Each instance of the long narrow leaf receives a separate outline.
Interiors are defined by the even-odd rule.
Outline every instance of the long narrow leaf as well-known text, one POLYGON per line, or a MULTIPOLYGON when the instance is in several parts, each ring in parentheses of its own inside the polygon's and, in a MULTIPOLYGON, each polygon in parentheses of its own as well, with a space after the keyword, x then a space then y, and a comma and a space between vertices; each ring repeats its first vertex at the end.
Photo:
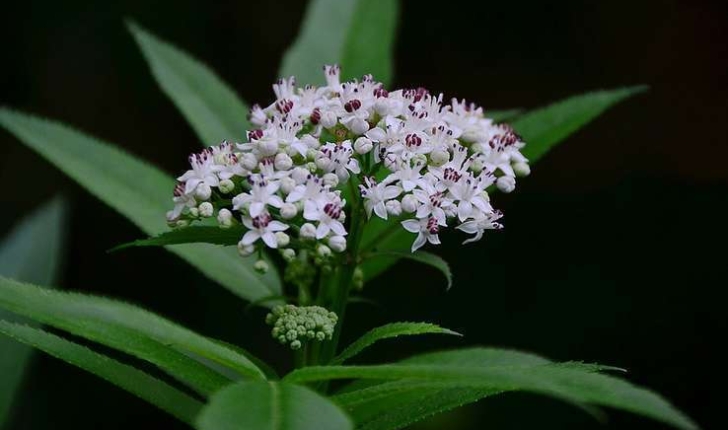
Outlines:
POLYGON ((402 380, 411 379, 436 383, 452 382, 454 386, 462 388, 476 388, 509 391, 526 391, 550 396, 571 402, 592 404, 611 407, 628 411, 658 420, 682 429, 697 429, 696 425, 687 417, 658 395, 648 390, 637 387, 623 380, 594 372, 603 367, 578 363, 563 363, 526 366, 496 366, 490 367, 454 365, 423 365, 401 364, 370 366, 340 366, 308 367, 294 371, 283 379, 289 382, 308 382, 335 379, 349 379, 353 378, 402 380))
MULTIPOLYGON (((107 143, 98 140, 59 123, 3 108, 0 111, 0 124, 13 134, 22 142, 58 167, 94 195, 126 217, 146 233, 152 236, 168 230, 164 216, 170 205, 174 180, 163 172, 107 143)), ((218 247, 207 244, 171 245, 168 249, 240 297, 252 301, 268 296, 280 294, 281 290, 280 280, 274 270, 263 277, 252 269, 252 261, 240 258, 235 249, 218 247)))
POLYGON ((115 251, 133 247, 163 246, 194 243, 204 243, 218 245, 234 245, 238 243, 244 232, 242 228, 231 228, 225 229, 213 226, 191 226, 166 232, 146 239, 142 239, 127 243, 115 247, 110 251, 115 251))
POLYGON ((254 378, 264 378, 263 372, 244 356, 222 345, 150 312, 128 304, 104 298, 72 293, 49 290, 0 277, 0 307, 10 311, 120 350, 151 362, 205 394, 210 393, 229 382, 227 378, 176 350, 187 350, 234 370, 242 375, 254 378))
MULTIPOLYGON (((12 229, 0 245, 0 275, 16 278, 24 281, 45 284, 55 284, 60 264, 65 233, 67 208, 65 200, 57 197, 40 207, 12 229)), ((0 375, 4 375, 0 380, 0 427, 7 421, 13 399, 21 381, 32 351, 29 347, 5 338, 0 338, 0 375)), ((0 319, 15 321, 16 317, 0 308, 0 319)))
POLYGON ((331 364, 340 364, 357 355, 367 348, 382 340, 394 338, 401 336, 408 336, 428 334, 446 334, 450 335, 461 336, 460 334, 451 330, 429 323, 403 322, 397 322, 378 327, 369 331, 349 346, 336 357, 332 360, 331 364))
MULTIPOLYGON (((551 148, 593 120, 610 107, 628 98, 645 90, 644 85, 626 88, 598 91, 572 97, 520 116, 512 125, 517 132, 522 135, 526 144, 523 153, 534 164, 551 148)), ((412 242, 412 235, 401 227, 381 222, 371 222, 365 229, 362 246, 366 249, 382 252, 392 251, 397 252, 407 252, 412 242)), ((379 258, 366 261, 361 265, 367 282, 387 270, 400 259, 396 255, 388 258, 379 258)))
POLYGON ((351 421, 334 403, 305 387, 275 382, 242 382, 226 388, 213 396, 208 404, 202 411, 197 421, 197 429, 202 430, 237 430, 241 429, 270 430, 345 430, 353 428, 351 421))
POLYGON ((391 81, 393 68, 392 64, 398 5, 396 0, 312 0, 307 10, 298 36, 291 47, 285 53, 279 74, 284 77, 296 76, 299 82, 307 84, 317 84, 323 82, 322 66, 326 64, 341 64, 344 76, 361 76, 368 73, 374 74, 375 78, 387 84, 391 81))
POLYGON ((121 388, 168 413, 186 423, 191 424, 202 406, 201 402, 157 379, 143 372, 86 348, 41 330, 0 320, 0 332, 20 342, 24 343, 62 360, 96 375, 121 388))
POLYGON ((248 127, 247 116, 249 109, 230 87, 207 66, 173 45, 155 36, 132 21, 128 26, 149 65, 155 79, 163 91, 175 104, 195 131, 204 146, 218 145, 222 140, 238 141, 243 138, 248 127))

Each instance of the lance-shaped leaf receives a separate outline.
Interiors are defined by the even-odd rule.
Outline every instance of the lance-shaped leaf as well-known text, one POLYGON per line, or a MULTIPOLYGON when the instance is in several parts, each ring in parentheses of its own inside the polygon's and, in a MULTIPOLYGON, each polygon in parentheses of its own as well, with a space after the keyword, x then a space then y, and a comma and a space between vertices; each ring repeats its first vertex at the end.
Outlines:
POLYGON ((0 333, 26 344, 98 376, 168 413, 186 423, 191 424, 202 406, 201 402, 157 379, 135 368, 95 352, 87 348, 38 329, 0 320, 0 333))
POLYGON ((408 336, 428 334, 446 334, 450 335, 461 336, 460 334, 451 330, 429 323, 405 322, 397 322, 378 327, 369 331, 349 346, 336 357, 332 360, 331 364, 339 364, 357 355, 375 343, 384 340, 404 336, 408 336))
POLYGON ((230 382, 229 378, 182 352, 188 351, 226 367, 246 377, 264 379, 264 374, 244 355, 152 313, 132 305, 104 298, 45 289, 0 277, 0 308, 13 312, 136 356, 154 364, 203 394, 209 394, 230 382))
MULTIPOLYGON (((20 223, 14 227, 0 245, 0 275, 19 279, 28 282, 47 284, 55 284, 59 269, 65 233, 67 207, 65 201, 57 197, 37 209, 20 223)), ((0 375, 4 375, 0 380, 0 428, 7 419, 11 405, 22 378, 32 351, 29 347, 5 338, 0 338, 0 375)), ((0 308, 0 320, 14 321, 16 317, 0 308)))
POLYGON ((329 400, 307 388, 291 384, 275 382, 242 382, 228 387, 215 394, 199 415, 196 427, 200 430, 237 430, 241 429, 272 430, 345 430, 354 428, 351 421, 342 410, 329 400))
POLYGON ((296 370, 287 376, 284 381, 299 383, 335 379, 346 379, 359 378, 381 380, 413 380, 419 383, 430 382, 435 384, 452 383, 452 388, 471 388, 501 391, 523 391, 536 393, 575 403, 612 407, 642 415, 684 429, 697 429, 696 424, 658 395, 648 390, 635 386, 624 380, 595 372, 611 368, 603 366, 579 363, 553 363, 530 365, 511 365, 477 366, 462 364, 415 364, 407 363, 375 366, 333 366, 309 367, 296 370))
POLYGON ((365 74, 373 74, 376 79, 386 84, 390 83, 393 72, 393 54, 398 8, 398 2, 394 0, 312 0, 305 14, 299 34, 293 44, 285 53, 279 74, 283 77, 295 76, 300 84, 318 84, 324 82, 322 66, 326 64, 339 64, 342 68, 343 77, 360 77, 365 74))
POLYGON ((245 231, 242 227, 221 228, 214 226, 191 226, 168 231, 149 238, 141 239, 114 247, 111 251, 121 250, 126 248, 135 247, 163 246, 172 245, 194 243, 203 243, 228 246, 235 245, 239 242, 245 231))
MULTIPOLYGON (((175 184, 173 178, 154 167, 132 156, 109 144, 93 138, 62 124, 3 108, 0 111, 0 124, 17 137, 20 141, 58 167, 94 195, 126 217, 146 233, 153 236, 168 229, 165 219, 165 213, 170 207, 172 190, 175 184)), ((242 298, 253 301, 263 297, 280 294, 281 286, 276 271, 271 271, 263 277, 253 270, 253 261, 241 259, 234 248, 224 248, 206 244, 169 246, 169 250, 176 254, 208 276, 242 298)))
POLYGON ((148 32, 134 22, 129 22, 128 26, 149 65, 155 79, 165 94, 172 100, 195 131, 204 146, 216 145, 225 140, 238 141, 243 139, 249 126, 247 119, 249 109, 230 87, 207 66, 180 49, 148 32))
MULTIPOLYGON (((625 88, 598 91, 572 97, 522 115, 511 125, 523 138, 526 143, 523 153, 534 164, 551 148, 590 122, 610 107, 621 101, 646 89, 643 85, 625 88)), ((387 251, 404 252, 408 250, 413 240, 409 232, 390 223, 370 222, 364 232, 362 246, 366 249, 382 252, 387 251)), ((363 263, 362 268, 367 282, 386 270, 398 261, 399 257, 372 259, 363 263)))

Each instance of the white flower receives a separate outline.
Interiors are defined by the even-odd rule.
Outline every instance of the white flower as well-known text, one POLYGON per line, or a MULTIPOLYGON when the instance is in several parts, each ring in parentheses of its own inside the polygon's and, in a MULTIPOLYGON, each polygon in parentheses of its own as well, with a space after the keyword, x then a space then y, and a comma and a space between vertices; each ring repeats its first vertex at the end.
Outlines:
POLYGON ((348 181, 350 174, 349 172, 357 174, 360 173, 360 168, 357 160, 352 157, 353 152, 350 141, 345 141, 339 144, 329 143, 322 146, 320 150, 321 155, 319 159, 329 161, 324 165, 317 165, 327 173, 332 172, 336 174, 341 181, 348 181))
POLYGON ((422 189, 418 189, 413 192, 414 197, 418 200, 419 204, 416 213, 416 217, 421 219, 431 217, 433 217, 437 219, 439 223, 445 223, 446 215, 443 209, 449 207, 453 202, 448 198, 444 192, 438 191, 431 185, 427 183, 424 183, 422 189))
POLYGON ((219 184, 219 180, 216 174, 221 169, 220 166, 214 164, 213 158, 208 150, 204 150, 201 154, 194 154, 189 157, 190 165, 193 168, 178 178, 178 181, 185 183, 185 194, 189 194, 197 188, 199 184, 204 184, 210 187, 217 187, 219 184))
POLYGON ((500 212, 491 212, 489 213, 483 213, 479 214, 478 218, 465 222, 456 227, 457 229, 469 234, 473 234, 475 236, 464 241, 463 244, 478 241, 481 239, 485 230, 494 229, 501 229, 503 226, 495 221, 501 217, 500 212))
POLYGON ((278 221, 273 220, 269 214, 264 213, 252 218, 247 217, 243 217, 242 221, 244 226, 249 229, 244 235, 241 241, 243 245, 250 245, 260 239, 270 248, 277 248, 278 242, 275 233, 288 229, 288 226, 278 221))
POLYGON ((435 245, 439 245, 441 243, 438 235, 440 225, 437 219, 432 217, 430 218, 426 218, 415 220, 411 219, 400 222, 407 231, 419 234, 411 246, 411 252, 414 252, 420 248, 426 243, 428 242, 435 245))
POLYGON ((339 220, 342 210, 341 206, 335 202, 316 202, 309 200, 304 202, 304 218, 310 221, 318 221, 319 223, 316 229, 316 239, 321 239, 325 237, 331 232, 337 235, 343 236, 348 235, 343 225, 339 220))
POLYGON ((469 174, 468 176, 460 178, 461 179, 449 187, 452 198, 457 201, 457 214, 460 221, 463 221, 468 218, 473 216, 474 209, 476 209, 483 213, 492 211, 492 209, 488 201, 481 195, 485 188, 493 182, 491 181, 485 181, 480 177, 476 178, 469 174))
POLYGON ((360 186, 362 198, 364 199, 364 205, 368 217, 371 217, 372 211, 381 218, 386 220, 387 216, 386 201, 395 198, 401 193, 401 189, 397 186, 387 185, 383 183, 377 184, 373 179, 365 178, 364 180, 366 185, 362 185, 360 186))
POLYGON ((282 207, 283 201, 276 193, 281 185, 277 182, 269 182, 262 178, 256 180, 250 177, 248 180, 251 184, 251 188, 249 193, 242 193, 233 198, 233 207, 236 211, 242 209, 244 205, 249 205, 248 210, 250 217, 255 218, 262 214, 268 205, 278 208, 282 207))

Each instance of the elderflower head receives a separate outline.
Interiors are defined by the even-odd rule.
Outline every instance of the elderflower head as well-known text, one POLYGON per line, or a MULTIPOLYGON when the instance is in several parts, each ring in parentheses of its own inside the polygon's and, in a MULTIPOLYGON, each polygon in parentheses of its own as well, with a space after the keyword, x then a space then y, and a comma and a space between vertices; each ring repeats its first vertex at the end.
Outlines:
POLYGON ((288 344, 291 349, 300 349, 304 342, 331 340, 338 318, 336 314, 318 306, 307 306, 301 307, 290 305, 276 306, 266 317, 266 322, 273 326, 271 336, 282 344, 288 344))
POLYGON ((441 95, 433 95, 423 88, 388 91, 369 74, 358 80, 341 82, 338 66, 325 66, 326 86, 297 88, 294 78, 279 80, 273 87, 276 98, 268 107, 254 106, 249 119, 255 127, 241 143, 226 142, 189 157, 190 169, 179 177, 174 193, 174 208, 166 215, 171 226, 181 226, 215 215, 221 227, 241 230, 240 255, 250 255, 255 248, 278 248, 288 259, 304 250, 322 262, 347 249, 348 229, 347 212, 350 208, 343 190, 357 189, 365 215, 400 223, 402 228, 416 235, 412 245, 412 252, 428 243, 439 244, 441 229, 452 227, 471 236, 465 243, 479 240, 486 230, 501 228, 500 213, 491 206, 488 192, 494 188, 508 193, 514 190, 517 176, 526 176, 530 171, 528 161, 520 152, 525 144, 512 128, 487 118, 482 109, 474 104, 454 99, 446 103, 441 95))

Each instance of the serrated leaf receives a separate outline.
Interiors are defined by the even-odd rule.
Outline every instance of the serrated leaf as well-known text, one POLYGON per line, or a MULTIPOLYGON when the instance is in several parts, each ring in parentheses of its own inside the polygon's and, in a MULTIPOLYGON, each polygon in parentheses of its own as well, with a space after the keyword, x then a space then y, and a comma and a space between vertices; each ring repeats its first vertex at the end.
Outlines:
POLYGON ((384 340, 404 336, 408 336, 428 334, 446 334, 450 335, 461 336, 460 334, 451 330, 429 323, 405 322, 397 322, 378 327, 369 331, 349 346, 330 362, 333 364, 340 364, 357 355, 375 343, 384 340))
POLYGON ((398 260, 403 258, 425 264, 438 270, 446 277, 448 291, 452 286, 452 275, 448 263, 440 257, 434 254, 424 251, 418 251, 414 252, 406 251, 402 252, 396 251, 387 251, 383 252, 375 252, 370 255, 369 259, 385 259, 389 260, 393 259, 398 260))
POLYGON ((591 404, 616 408, 642 415, 684 429, 698 428, 691 420, 658 395, 648 390, 634 386, 627 381, 594 372, 611 368, 597 365, 578 363, 554 363, 523 365, 499 365, 487 366, 467 364, 469 358, 464 354, 462 364, 427 364, 427 361, 374 366, 331 366, 309 367, 296 370, 285 377, 284 381, 300 383, 326 380, 359 378, 381 380, 414 380, 419 383, 430 382, 435 384, 452 383, 452 388, 485 389, 499 391, 526 391, 549 396, 579 404, 591 404))
POLYGON ((527 143, 522 152, 532 162, 541 158, 552 147, 563 140, 600 115, 610 107, 632 96, 647 90, 647 86, 636 86, 609 90, 597 91, 575 96, 527 113, 511 124, 527 143))
POLYGON ((16 340, 96 375, 170 414, 182 421, 191 424, 202 406, 201 402, 157 379, 143 372, 79 345, 38 329, 0 320, 0 332, 16 340))
POLYGON ((199 416, 196 427, 200 430, 237 430, 241 429, 270 430, 345 430, 353 428, 351 421, 334 403, 305 387, 290 384, 274 382, 242 382, 228 387, 215 394, 199 416))
POLYGON ((132 247, 162 246, 193 243, 203 243, 226 246, 235 245, 239 242, 245 231, 242 227, 223 228, 212 226, 189 226, 162 233, 153 237, 142 239, 119 245, 109 251, 116 251, 132 247))
POLYGON ((300 84, 319 84, 324 82, 322 66, 328 64, 341 64, 343 76, 361 76, 370 72, 379 81, 388 84, 392 77, 394 40, 396 29, 398 2, 393 0, 312 0, 307 9, 297 38, 284 55, 279 75, 283 77, 295 76, 300 84))
MULTIPOLYGON (((65 200, 56 197, 33 212, 12 229, 0 245, 0 275, 17 278, 27 282, 55 284, 59 269, 65 233, 67 209, 65 200)), ((0 375, 4 375, 0 380, 0 427, 7 421, 14 396, 19 386, 32 351, 29 347, 5 338, 0 338, 0 375)), ((0 319, 14 322, 18 318, 0 308, 0 319)))
POLYGON ((0 307, 7 310, 130 354, 154 364, 177 379, 185 383, 203 395, 208 395, 230 383, 231 378, 179 351, 189 351, 230 369, 243 376, 264 379, 264 374, 246 356, 150 312, 129 304, 104 298, 46 289, 0 277, 0 307))
POLYGON ((238 141, 244 138, 249 125, 247 119, 249 110, 247 106, 228 85, 209 67, 182 50, 150 33, 137 24, 130 21, 127 26, 133 35, 150 67, 153 76, 165 94, 172 100, 195 131, 204 146, 216 145, 225 140, 238 141))
MULTIPOLYGON (((109 144, 79 132, 66 125, 3 108, 0 111, 0 124, 27 146, 34 150, 63 171, 94 195, 126 217, 146 233, 153 236, 168 229, 165 219, 165 212, 171 208, 171 195, 175 182, 169 175, 109 144)), ((168 249, 241 298, 252 301, 272 295, 281 294, 281 283, 275 270, 262 277, 253 270, 251 260, 240 259, 236 249, 218 247, 206 244, 168 246, 168 249)))
MULTIPOLYGON (((534 164, 551 148, 594 119, 610 107, 623 100, 646 89, 643 85, 625 88, 593 92, 568 98, 543 108, 535 110, 519 116, 511 125, 524 139, 526 145, 522 152, 534 164)), ((370 222, 366 227, 363 235, 362 248, 380 252, 406 252, 411 244, 411 233, 398 226, 380 222, 370 222)), ((361 266, 367 282, 388 269, 400 259, 395 257, 365 261, 361 266)), ((486 112, 486 116, 490 117, 494 112, 486 112)))

